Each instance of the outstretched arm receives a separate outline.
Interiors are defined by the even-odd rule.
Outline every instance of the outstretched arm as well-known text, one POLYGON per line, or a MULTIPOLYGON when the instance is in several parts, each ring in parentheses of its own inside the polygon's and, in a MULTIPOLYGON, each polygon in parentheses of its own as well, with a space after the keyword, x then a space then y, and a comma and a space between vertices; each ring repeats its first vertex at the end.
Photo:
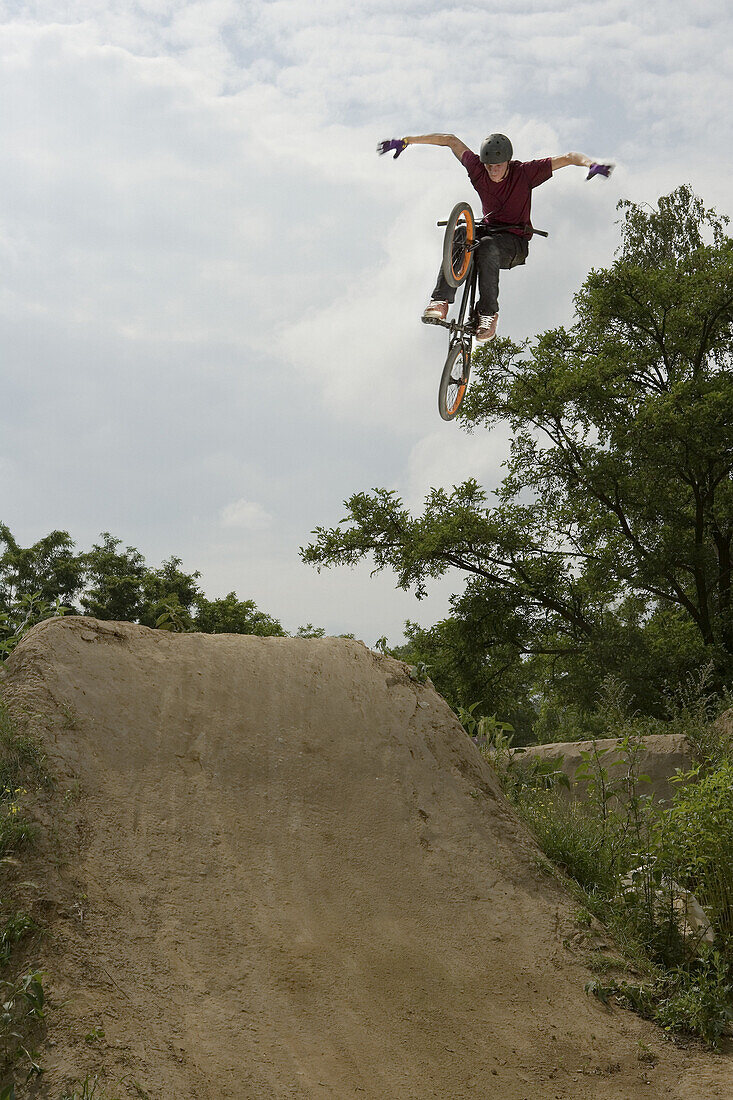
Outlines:
POLYGON ((574 165, 589 168, 593 162, 589 157, 577 152, 570 152, 560 156, 550 158, 553 172, 559 169, 570 165, 574 165))
POLYGON ((599 164, 583 154, 576 152, 570 152, 564 155, 551 158, 551 166, 553 172, 568 165, 586 167, 590 170, 586 178, 588 179, 597 174, 609 176, 614 166, 611 164, 599 164))
POLYGON ((454 155, 460 160, 464 152, 468 151, 468 147, 458 138, 452 134, 436 134, 409 136, 403 139, 407 145, 414 144, 427 144, 440 146, 444 146, 450 148, 454 155))

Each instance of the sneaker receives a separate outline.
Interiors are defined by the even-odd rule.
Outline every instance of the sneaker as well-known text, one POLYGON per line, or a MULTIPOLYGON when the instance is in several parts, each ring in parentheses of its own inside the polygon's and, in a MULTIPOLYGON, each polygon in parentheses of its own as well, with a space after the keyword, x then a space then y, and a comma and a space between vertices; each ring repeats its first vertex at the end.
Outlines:
POLYGON ((495 338, 498 324, 498 312, 492 315, 480 315, 478 321, 478 325, 475 337, 478 343, 487 342, 495 338))
POLYGON ((437 321, 446 321, 449 309, 449 305, 448 301, 431 300, 423 313, 422 318, 423 321, 429 323, 437 321))

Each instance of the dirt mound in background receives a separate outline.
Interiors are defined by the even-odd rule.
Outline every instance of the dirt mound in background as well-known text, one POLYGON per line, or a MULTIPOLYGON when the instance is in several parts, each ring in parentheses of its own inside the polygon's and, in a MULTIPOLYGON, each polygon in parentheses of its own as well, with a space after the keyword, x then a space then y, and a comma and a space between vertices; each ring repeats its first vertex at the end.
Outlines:
MULTIPOLYGON (((674 793, 674 785, 669 782, 678 769, 688 771, 695 763, 694 755, 686 737, 678 734, 649 735, 642 739, 643 747, 636 760, 635 774, 648 776, 648 781, 639 781, 638 794, 651 795, 660 799, 671 799, 674 793)), ((612 738, 589 741, 554 743, 530 746, 517 752, 516 757, 519 763, 536 759, 543 761, 556 759, 562 756, 561 769, 572 781, 583 759, 582 753, 598 751, 599 767, 607 771, 610 779, 614 781, 626 773, 626 767, 618 740, 612 738)), ((584 797, 587 785, 586 781, 580 780, 572 789, 572 793, 584 797)))
POLYGON ((403 1100, 683 1097, 728 1097, 733 1085, 730 1060, 675 1050, 634 1014, 608 1009, 584 993, 583 946, 566 892, 538 866, 538 852, 510 811, 489 768, 434 690, 411 681, 405 667, 352 641, 167 634, 134 626, 74 618, 43 623, 27 636, 7 663, 3 691, 13 710, 47 715, 49 756, 60 781, 54 805, 68 861, 43 886, 51 933, 43 949, 55 1010, 40 1095, 58 1099, 60 1082, 104 1065, 119 1094, 169 1100, 281 1100, 288 1098, 403 1100))

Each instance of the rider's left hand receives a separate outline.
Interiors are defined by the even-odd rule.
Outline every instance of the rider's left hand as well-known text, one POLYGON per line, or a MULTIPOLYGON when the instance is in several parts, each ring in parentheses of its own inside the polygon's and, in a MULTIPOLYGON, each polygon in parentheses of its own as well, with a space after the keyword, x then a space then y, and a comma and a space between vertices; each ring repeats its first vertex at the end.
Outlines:
POLYGON ((390 139, 378 143, 377 148, 377 152, 379 155, 383 155, 388 152, 394 150, 394 159, 396 159, 407 146, 407 143, 402 139, 390 139))
POLYGON ((593 163, 590 167, 586 180, 590 180, 594 175, 601 175, 605 177, 609 177, 615 166, 612 164, 601 164, 593 163))

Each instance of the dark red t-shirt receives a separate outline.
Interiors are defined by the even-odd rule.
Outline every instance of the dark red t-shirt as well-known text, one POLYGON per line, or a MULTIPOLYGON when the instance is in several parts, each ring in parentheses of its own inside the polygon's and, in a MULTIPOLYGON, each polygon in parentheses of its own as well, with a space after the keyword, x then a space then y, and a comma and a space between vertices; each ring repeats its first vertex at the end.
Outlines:
POLYGON ((531 191, 552 176, 551 157, 527 162, 510 161, 506 177, 499 183, 492 182, 483 164, 474 152, 467 150, 460 159, 468 173, 471 182, 481 199, 484 219, 491 225, 502 224, 527 228, 509 229, 521 236, 531 237, 532 232, 530 217, 531 191))

